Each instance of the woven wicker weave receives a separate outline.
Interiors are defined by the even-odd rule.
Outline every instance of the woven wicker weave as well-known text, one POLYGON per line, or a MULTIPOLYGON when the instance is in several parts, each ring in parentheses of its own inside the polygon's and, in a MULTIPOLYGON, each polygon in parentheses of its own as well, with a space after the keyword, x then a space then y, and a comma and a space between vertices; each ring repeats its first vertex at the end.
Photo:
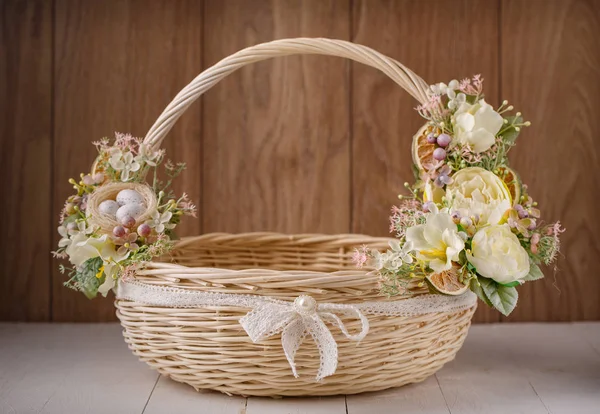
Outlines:
MULTIPOLYGON (((348 341, 339 331, 331 329, 339 349, 337 373, 318 383, 313 379, 319 365, 319 350, 308 340, 295 355, 300 378, 292 376, 278 336, 254 344, 239 324, 239 319, 249 311, 245 307, 213 307, 181 309, 152 306, 121 299, 116 301, 117 314, 124 328, 125 339, 135 354, 161 373, 199 389, 213 389, 230 394, 265 396, 290 396, 348 394, 385 389, 424 380, 453 358, 465 339, 475 308, 445 313, 432 313, 410 317, 369 315, 370 332, 360 343, 348 341)), ((388 301, 379 294, 377 276, 356 269, 350 258, 354 249, 362 245, 385 250, 389 239, 355 235, 285 235, 270 233, 227 234, 217 233, 181 240, 170 257, 150 264, 136 275, 137 280, 150 284, 213 292, 252 294, 292 300, 302 294, 309 294, 318 302, 351 304, 366 301, 388 301)), ((380 69, 420 102, 425 102, 427 84, 404 66, 368 48, 343 41, 324 39, 289 39, 258 45, 238 52, 205 71, 182 90, 165 110, 146 136, 145 142, 158 147, 177 119, 194 100, 228 74, 249 63, 277 56, 296 54, 321 54, 345 57, 380 69)), ((359 329, 355 320, 345 323, 350 330, 359 329)), ((413 286, 414 293, 424 293, 424 289, 413 286)))

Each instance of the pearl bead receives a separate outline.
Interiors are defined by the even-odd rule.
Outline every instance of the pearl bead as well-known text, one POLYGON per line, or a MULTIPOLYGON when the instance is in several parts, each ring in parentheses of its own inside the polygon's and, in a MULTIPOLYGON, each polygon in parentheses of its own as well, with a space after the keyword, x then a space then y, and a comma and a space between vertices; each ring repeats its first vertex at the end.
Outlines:
POLYGON ((315 299, 310 296, 306 295, 303 295, 296 298, 294 302, 298 311, 305 313, 307 313, 315 311, 317 306, 315 299))

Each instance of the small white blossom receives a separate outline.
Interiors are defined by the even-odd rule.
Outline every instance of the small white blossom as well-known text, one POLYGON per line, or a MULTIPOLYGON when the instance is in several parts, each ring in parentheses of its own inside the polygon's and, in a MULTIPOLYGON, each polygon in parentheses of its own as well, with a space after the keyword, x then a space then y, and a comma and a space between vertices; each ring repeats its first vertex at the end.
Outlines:
POLYGON ((430 86, 430 88, 431 92, 435 95, 443 95, 447 93, 448 87, 444 82, 436 84, 430 86))
POLYGON ((388 243, 391 249, 383 253, 375 250, 371 259, 370 264, 372 266, 377 270, 386 269, 393 272, 398 270, 402 265, 403 263, 410 264, 413 262, 413 257, 409 254, 414 250, 412 242, 407 242, 401 247, 399 242, 397 240, 393 240, 388 243))
POLYGON ((139 147, 138 154, 135 158, 135 161, 141 164, 144 163, 151 166, 157 166, 156 160, 162 155, 161 151, 154 151, 151 147, 146 144, 142 143, 139 147))
POLYGON ((71 240, 69 236, 68 231, 66 227, 62 225, 58 227, 58 232, 61 237, 60 242, 59 240, 58 246, 59 248, 68 247, 71 242, 71 240))
POLYGON ((151 215, 152 219, 146 223, 151 227, 155 229, 157 233, 161 233, 165 231, 165 229, 171 229, 175 227, 175 224, 170 223, 172 216, 172 214, 169 210, 161 214, 156 210, 151 215))
POLYGON ((403 263, 410 264, 413 262, 413 258, 410 254, 414 249, 413 241, 408 241, 401 247, 399 242, 397 240, 393 240, 389 242, 389 244, 395 254, 396 253, 399 258, 403 263))
POLYGON ((135 160, 133 154, 129 151, 124 153, 118 149, 114 148, 111 152, 111 156, 109 162, 112 167, 117 171, 121 171, 121 180, 124 182, 128 181, 131 172, 135 172, 139 170, 141 166, 139 162, 135 160))
POLYGON ((370 265, 374 267, 376 270, 380 270, 384 268, 393 271, 397 270, 401 265, 401 261, 397 261, 392 252, 388 251, 384 253, 375 250, 373 253, 373 257, 371 258, 370 265))
POLYGON ((88 226, 85 220, 81 220, 77 222, 75 227, 70 229, 67 226, 68 235, 70 236, 74 236, 80 233, 85 234, 83 235, 88 235, 94 232, 95 228, 94 226, 88 226))

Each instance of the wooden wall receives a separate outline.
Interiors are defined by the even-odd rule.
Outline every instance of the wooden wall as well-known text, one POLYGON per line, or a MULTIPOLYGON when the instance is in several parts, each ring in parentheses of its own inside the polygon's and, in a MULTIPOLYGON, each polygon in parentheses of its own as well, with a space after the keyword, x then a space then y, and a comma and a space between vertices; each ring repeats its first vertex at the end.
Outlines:
MULTIPOLYGON (((487 97, 494 103, 508 98, 533 124, 521 137, 511 157, 549 220, 561 219, 567 229, 558 273, 548 268, 546 280, 523 286, 518 309, 507 319, 481 305, 476 318, 477 322, 600 320, 600 218, 598 211, 600 180, 600 0, 160 0, 2 0, 0 7, 0 172, 1 180, 0 319, 27 321, 106 321, 115 319, 111 299, 90 301, 66 288, 49 253, 57 241, 55 230, 62 202, 71 191, 66 179, 88 169, 95 152, 90 142, 119 130, 143 136, 166 104, 199 71, 243 47, 279 38, 305 36, 340 38, 368 45, 403 62, 431 83, 483 73, 487 97)), ((186 190, 199 205, 199 221, 188 220, 181 230, 187 235, 216 231, 261 231, 387 234, 389 209, 405 181, 411 181, 409 141, 422 122, 409 95, 375 70, 332 57, 290 57, 256 64, 229 77, 190 109, 172 132, 166 148, 171 158, 188 162, 189 169, 177 187, 186 190)))

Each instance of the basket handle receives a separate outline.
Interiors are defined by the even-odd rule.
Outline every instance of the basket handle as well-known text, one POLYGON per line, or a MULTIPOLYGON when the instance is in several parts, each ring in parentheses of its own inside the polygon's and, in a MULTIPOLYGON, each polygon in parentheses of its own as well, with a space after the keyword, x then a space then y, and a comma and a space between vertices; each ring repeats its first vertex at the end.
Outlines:
POLYGON ((159 147, 164 138, 184 111, 200 96, 214 85, 231 73, 247 64, 275 57, 299 54, 315 54, 336 56, 350 59, 378 69, 384 73, 404 89, 420 103, 426 103, 428 84, 408 68, 396 61, 368 47, 346 41, 322 38, 298 38, 278 40, 249 47, 227 57, 204 71, 179 92, 158 118, 145 137, 144 142, 155 148, 159 147))

